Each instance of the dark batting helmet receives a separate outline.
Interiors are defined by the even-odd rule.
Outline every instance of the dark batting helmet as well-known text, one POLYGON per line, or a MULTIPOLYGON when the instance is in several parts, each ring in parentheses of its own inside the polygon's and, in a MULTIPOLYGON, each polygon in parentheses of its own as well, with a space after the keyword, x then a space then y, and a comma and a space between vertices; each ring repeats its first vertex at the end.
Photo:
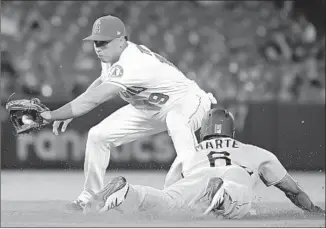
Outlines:
POLYGON ((209 111, 203 119, 202 122, 200 134, 200 140, 202 141, 212 136, 218 136, 229 137, 234 138, 235 129, 234 122, 234 118, 232 114, 225 109, 218 108, 214 108, 209 111))

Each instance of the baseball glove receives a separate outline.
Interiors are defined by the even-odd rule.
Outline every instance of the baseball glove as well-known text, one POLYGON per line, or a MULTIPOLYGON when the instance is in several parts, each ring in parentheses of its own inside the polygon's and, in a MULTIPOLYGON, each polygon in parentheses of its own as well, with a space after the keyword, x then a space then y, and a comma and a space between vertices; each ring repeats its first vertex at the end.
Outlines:
POLYGON ((25 134, 35 130, 39 130, 49 122, 45 121, 40 114, 45 111, 49 111, 49 108, 42 104, 38 98, 34 98, 30 100, 26 99, 16 100, 11 101, 6 104, 6 108, 9 113, 10 120, 15 130, 17 135, 25 134))

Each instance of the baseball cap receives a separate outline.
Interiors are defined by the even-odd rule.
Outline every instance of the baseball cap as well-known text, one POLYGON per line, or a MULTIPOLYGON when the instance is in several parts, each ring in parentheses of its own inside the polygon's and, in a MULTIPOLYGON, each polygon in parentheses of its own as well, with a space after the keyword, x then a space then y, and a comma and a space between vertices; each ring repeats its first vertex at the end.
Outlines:
POLYGON ((119 18, 109 15, 108 16, 104 16, 99 18, 94 22, 91 35, 83 39, 83 40, 104 41, 112 40, 119 37, 126 36, 126 29, 124 24, 119 18))

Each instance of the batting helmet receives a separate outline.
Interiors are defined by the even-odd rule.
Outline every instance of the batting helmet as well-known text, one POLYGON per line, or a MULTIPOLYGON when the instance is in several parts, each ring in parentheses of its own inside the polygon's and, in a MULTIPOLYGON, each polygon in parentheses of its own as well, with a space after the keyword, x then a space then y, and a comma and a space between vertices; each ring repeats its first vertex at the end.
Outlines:
POLYGON ((233 115, 225 109, 218 108, 214 108, 209 111, 203 119, 200 133, 200 137, 201 141, 206 140, 208 137, 215 136, 234 137, 235 132, 234 119, 233 115))

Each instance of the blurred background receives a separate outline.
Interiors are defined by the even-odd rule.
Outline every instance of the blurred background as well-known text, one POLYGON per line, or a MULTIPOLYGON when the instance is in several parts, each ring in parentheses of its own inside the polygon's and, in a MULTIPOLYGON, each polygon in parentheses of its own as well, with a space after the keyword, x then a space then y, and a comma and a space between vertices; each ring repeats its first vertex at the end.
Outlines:
MULTIPOLYGON (((287 168, 295 170, 310 170, 325 171, 325 47, 325 0, 295 1, 173 1, 167 2, 145 1, 93 1, 1 1, 1 90, 0 96, 2 104, 0 108, 1 132, 1 168, 63 168, 67 169, 82 168, 83 162, 85 141, 88 129, 125 104, 120 98, 116 98, 86 115, 73 121, 67 132, 57 137, 52 134, 51 127, 16 139, 3 106, 11 94, 13 99, 38 97, 51 108, 57 108, 82 93, 100 74, 100 63, 94 52, 92 43, 82 41, 91 31, 94 21, 99 17, 110 14, 121 18, 125 23, 132 42, 143 44, 168 59, 182 70, 188 78, 195 80, 204 90, 212 92, 221 104, 228 108, 235 114, 237 123, 237 139, 255 144, 273 151, 287 168)), ((176 155, 168 135, 164 133, 120 147, 112 154, 110 168, 145 169, 166 169, 176 155)))

